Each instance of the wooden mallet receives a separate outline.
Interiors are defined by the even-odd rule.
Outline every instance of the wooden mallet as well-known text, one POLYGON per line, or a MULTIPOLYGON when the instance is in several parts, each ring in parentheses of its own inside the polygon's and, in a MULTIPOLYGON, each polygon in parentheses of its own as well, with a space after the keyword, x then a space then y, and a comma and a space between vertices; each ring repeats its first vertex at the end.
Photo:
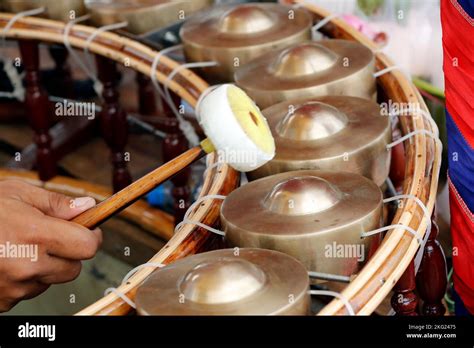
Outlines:
POLYGON ((208 138, 202 141, 200 145, 190 149, 184 153, 144 176, 89 210, 79 215, 71 221, 84 226, 90 229, 94 228, 118 212, 124 209, 165 181, 173 176, 183 169, 204 156, 217 150, 221 159, 237 170, 244 172, 254 170, 272 159, 275 153, 275 144, 266 120, 254 102, 239 87, 229 84, 217 87, 199 101, 198 115, 200 124, 208 138))

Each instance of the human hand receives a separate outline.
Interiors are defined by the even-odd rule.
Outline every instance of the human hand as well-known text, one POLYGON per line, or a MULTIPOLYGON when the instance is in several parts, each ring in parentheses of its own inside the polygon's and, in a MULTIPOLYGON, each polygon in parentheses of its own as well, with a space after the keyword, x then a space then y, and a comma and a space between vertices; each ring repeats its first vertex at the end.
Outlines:
POLYGON ((0 181, 0 312, 9 310, 21 300, 32 298, 42 293, 52 284, 64 283, 75 279, 81 273, 81 260, 90 259, 94 257, 102 241, 102 234, 99 229, 91 230, 77 224, 67 221, 96 205, 95 200, 89 197, 84 197, 75 199, 61 194, 55 193, 15 180, 0 181))

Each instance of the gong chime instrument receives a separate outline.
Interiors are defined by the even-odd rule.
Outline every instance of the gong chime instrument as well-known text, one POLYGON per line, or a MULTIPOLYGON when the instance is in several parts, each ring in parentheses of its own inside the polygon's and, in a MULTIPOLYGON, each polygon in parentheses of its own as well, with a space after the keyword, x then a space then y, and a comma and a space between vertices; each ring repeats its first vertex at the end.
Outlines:
POLYGON ((183 26, 180 32, 186 58, 190 62, 215 61, 219 65, 201 70, 204 77, 211 82, 217 83, 233 81, 235 71, 239 66, 243 66, 251 60, 265 53, 284 48, 292 44, 300 43, 311 38, 312 18, 306 10, 298 8, 293 8, 277 4, 260 4, 254 3, 250 4, 219 6, 209 10, 202 11, 189 19, 183 26))
POLYGON ((248 177, 254 179, 270 175, 294 170, 311 169, 346 171, 360 174, 374 181, 377 185, 382 186, 389 174, 391 153, 386 146, 391 142, 392 134, 391 123, 389 117, 381 115, 381 110, 378 104, 372 101, 356 97, 338 96, 323 97, 283 102, 263 110, 275 140, 276 154, 274 158, 253 172, 248 173, 248 177))
POLYGON ((359 43, 343 40, 322 40, 324 41, 299 43, 282 49, 278 51, 273 51, 255 59, 237 69, 234 78, 236 83, 248 93, 261 108, 266 108, 282 101, 330 95, 344 95, 376 100, 376 85, 374 76, 375 68, 375 62, 374 55, 370 49, 359 43))
POLYGON ((225 233, 225 237, 230 246, 259 248, 275 250, 291 255, 301 261, 309 271, 348 276, 352 275, 360 269, 367 257, 370 247, 370 238, 361 239, 361 233, 378 228, 382 223, 382 193, 378 186, 367 178, 352 173, 324 171, 295 171, 270 176, 254 181, 235 190, 224 201, 221 211, 221 222, 225 233), (350 249, 353 253, 346 253, 350 249))
POLYGON ((112 24, 119 22, 128 22, 127 31, 133 34, 141 34, 165 27, 173 23, 183 20, 193 13, 212 4, 212 0, 116 0, 110 1, 92 0, 87 3, 88 10, 91 15, 91 20, 95 25, 100 26, 112 24))
POLYGON ((243 248, 238 250, 226 249, 208 252, 188 257, 156 271, 139 287, 136 297, 137 312, 141 315, 308 315, 310 311, 309 280, 305 267, 297 260, 283 253, 268 250, 243 248))
MULTIPOLYGON (((361 245, 348 238, 357 236, 360 243, 366 243, 368 239, 360 240, 360 232, 370 230, 381 225, 370 221, 370 211, 381 199, 381 193, 376 184, 356 174, 326 172, 311 170, 272 175, 252 182, 231 194, 224 204, 221 214, 228 241, 232 245, 248 245, 276 249, 281 246, 280 241, 287 239, 292 250, 300 250, 299 257, 305 268, 336 274, 351 274, 360 267, 359 261, 352 258, 342 260, 337 258, 330 261, 338 266, 332 269, 328 262, 318 262, 318 257, 327 250, 317 249, 317 245, 326 242, 316 243, 317 237, 327 236, 327 240, 338 245, 361 245), (341 233, 343 225, 338 226, 338 219, 347 221, 355 229, 341 233), (260 202, 253 198, 251 204, 242 192, 247 188, 249 195, 259 196, 260 202), (302 219, 333 212, 323 220, 316 217, 310 222, 302 219), (363 180, 353 190, 349 190, 350 183, 356 183, 350 178, 363 180), (359 202, 357 199, 363 196, 371 202, 370 206, 359 202), (306 229, 313 224, 322 229, 313 231, 306 229), (257 187, 255 183, 265 183, 271 181, 272 185, 257 187), (316 245, 317 254, 312 256, 309 250, 316 245), (274 222, 264 220, 268 216, 278 217, 274 222), (341 184, 337 179, 345 175, 349 175, 341 184), (287 221, 291 222, 287 231, 282 230, 287 221), (256 215, 249 215, 254 210, 259 213, 257 222, 256 215), (317 204, 310 204, 315 201, 314 197, 318 197, 317 204), (243 199, 237 208, 239 197, 243 199), (347 201, 359 203, 348 205, 347 201), (240 218, 235 212, 240 209, 240 218), (300 191, 297 187, 306 187, 300 191), (346 209, 339 209, 342 205, 346 209), (361 217, 357 223, 357 216, 361 217)), ((374 276, 369 281, 359 281, 359 276, 349 285, 350 291, 348 298, 357 313, 369 314, 388 292, 401 274, 405 268, 401 263, 405 265, 412 260, 416 248, 413 248, 413 239, 409 234, 391 233, 378 251, 370 270, 374 276), (382 273, 387 281, 381 284, 378 275, 382 273), (357 300, 350 294, 358 294, 357 300)), ((431 142, 420 135, 415 135, 414 145, 407 151, 408 169, 413 177, 407 185, 407 192, 414 192, 427 206, 431 213, 435 198, 436 184, 439 168, 438 155, 434 163, 428 160, 425 151, 427 147, 437 154, 441 152, 438 146, 433 147, 431 142)), ((189 247, 184 253, 181 242, 191 239, 201 242, 206 235, 195 227, 185 226, 184 231, 178 231, 166 249, 154 257, 151 262, 168 262, 197 251, 189 247)), ((184 303, 196 302, 201 304, 209 301, 204 288, 222 294, 222 289, 202 286, 184 280, 185 276, 189 275, 188 280, 192 279, 193 272, 201 268, 194 266, 179 272, 181 274, 173 284, 180 292, 177 301, 184 297, 184 303)), ((390 73, 379 80, 388 97, 398 101, 420 101, 410 84, 395 73, 390 73)), ((140 186, 144 184, 143 180, 140 184, 108 201, 99 209, 92 211, 91 215, 103 217, 112 215, 116 211, 121 209, 144 192, 140 186)), ((128 310, 128 306, 114 294, 110 294, 95 304, 81 312, 81 314, 125 314, 128 310)), ((393 223, 411 224, 421 236, 426 228, 417 205, 408 203, 401 208, 393 223)), ((165 179, 184 166, 183 161, 190 163, 202 155, 202 149, 196 149, 166 166, 166 174, 160 171, 148 179, 147 188, 165 179)), ((225 96, 227 105, 234 115, 241 105, 239 96, 231 89, 217 98, 204 99, 202 109, 213 110, 212 105, 225 96), (232 98, 237 98, 237 105, 229 106, 232 98)), ((128 282, 118 289, 133 300, 135 291, 143 279, 151 273, 151 269, 141 269, 128 282)), ((257 117, 256 123, 251 114, 257 112, 252 108, 244 108, 240 117, 236 118, 236 123, 242 126, 244 131, 253 124, 265 124, 264 118, 257 117)), ((246 263, 235 265, 230 261, 215 268, 235 269, 249 279, 260 279, 252 266, 246 263)), ((430 128, 420 119, 403 118, 402 122, 408 130, 418 130, 430 128)), ((271 158, 271 144, 264 141, 264 144, 254 144, 260 152, 262 164, 271 158)), ((155 307, 138 296, 136 299, 140 314, 152 314, 155 307)), ((202 92, 204 88, 188 87, 190 76, 183 77, 184 92, 180 91, 181 96, 186 98, 196 89, 202 92)), ((122 50, 124 41, 115 39, 114 33, 108 39, 98 43, 104 50, 109 49, 108 41, 117 42, 117 51, 122 50)), ((326 314, 340 313, 342 304, 335 302, 322 312, 326 314)), ((239 301, 238 295, 227 294, 220 296, 215 295, 216 299, 230 303, 234 300, 239 301)), ((249 298, 258 293, 259 281, 250 281, 253 285, 246 294, 249 298)), ((209 261, 210 267, 205 269, 203 279, 219 279, 218 275, 212 275, 206 271, 214 267, 213 262, 209 261)), ((302 97, 314 98, 313 94, 308 96, 299 94, 284 98, 294 102, 302 97)), ((153 293, 152 287, 147 288, 143 287, 137 294, 153 293)), ((49 26, 36 19, 32 22, 36 27, 41 24, 47 30, 49 26)), ((210 150, 212 146, 208 143, 219 142, 211 137, 211 141, 202 145, 210 150)), ((382 68, 390 65, 382 55, 381 64, 382 68)), ((89 222, 91 226, 98 223, 100 219, 93 217, 89 222)), ((206 194, 214 194, 214 186, 210 185, 206 194)), ((374 212, 372 216, 374 221, 381 215, 374 212)), ((220 178, 217 170, 211 170, 209 176, 213 173, 220 178)), ((367 271, 362 270, 361 274, 369 279, 367 271)), ((95 46, 90 50, 97 50, 101 54, 105 53, 95 46)), ((146 50, 143 54, 151 61, 149 54, 146 50)), ((225 167, 223 173, 234 173, 225 167)), ((52 35, 57 32, 57 28, 51 28, 52 35)), ((253 132, 257 137, 263 129, 253 132)), ((202 212, 203 207, 199 206, 196 211, 202 212)), ((359 38, 356 33, 351 33, 355 38, 359 38)), ((343 34, 350 29, 343 28, 343 34)), ((122 51, 124 55, 128 54, 126 49, 122 51)), ((166 268, 176 265, 177 261, 166 268)), ((366 252, 368 246, 363 246, 366 252)))

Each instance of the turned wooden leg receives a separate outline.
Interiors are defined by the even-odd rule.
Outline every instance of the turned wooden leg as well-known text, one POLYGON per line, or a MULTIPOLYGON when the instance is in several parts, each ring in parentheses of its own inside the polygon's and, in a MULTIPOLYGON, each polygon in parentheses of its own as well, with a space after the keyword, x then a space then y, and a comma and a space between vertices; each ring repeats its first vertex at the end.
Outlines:
POLYGON ((115 62, 104 57, 96 56, 99 78, 103 85, 103 90, 102 94, 104 102, 103 108, 100 117, 100 121, 102 134, 111 151, 111 155, 113 168, 113 188, 115 193, 131 183, 131 177, 127 167, 127 163, 125 149, 127 143, 128 133, 128 125, 125 113, 119 104, 119 94, 116 88, 117 80, 117 70, 115 62))
POLYGON ((447 284, 446 261, 439 242, 437 240, 439 229, 434 218, 432 216, 432 229, 426 244, 420 268, 417 277, 417 288, 421 298, 423 301, 422 314, 428 316, 441 316, 445 314, 446 309, 442 302, 447 288, 447 284))
POLYGON ((55 83, 56 81, 59 85, 57 89, 58 96, 68 98, 74 98, 74 88, 72 76, 70 68, 67 63, 68 53, 67 49, 61 45, 51 45, 49 48, 49 52, 55 63, 54 71, 55 83))
MULTIPOLYGON (((183 220, 184 215, 189 207, 190 194, 190 190, 188 186, 191 171, 190 166, 181 171, 178 175, 174 176, 171 180, 173 184, 172 194, 174 202, 173 205, 174 211, 175 225, 183 220)), ((188 148, 187 143, 182 134, 178 133, 174 133, 167 136, 163 143, 164 161, 166 162, 176 157, 185 152, 188 148)))
POLYGON ((139 72, 136 72, 136 80, 138 87, 139 112, 142 115, 156 115, 157 111, 157 107, 156 102, 154 86, 153 85, 150 78, 139 72))
POLYGON ((417 316, 418 298, 415 292, 416 284, 414 263, 413 259, 406 270, 402 276, 399 280, 394 288, 394 293, 391 300, 391 304, 393 308, 398 316, 417 316))
POLYGON ((41 86, 39 74, 39 45, 37 41, 31 40, 20 40, 19 44, 22 60, 26 75, 26 87, 25 104, 28 117, 31 125, 34 131, 34 141, 37 147, 37 166, 40 179, 44 181, 48 180, 55 176, 57 172, 56 163, 51 146, 52 139, 49 133, 50 119, 50 113, 52 112, 48 98, 47 92, 41 86))
MULTIPOLYGON (((171 179, 174 186, 172 190, 172 193, 174 201, 174 209, 175 225, 183 220, 184 215, 189 207, 190 196, 189 181, 191 173, 191 169, 189 166, 171 179)), ((169 129, 168 134, 163 143, 163 155, 164 161, 168 161, 173 158, 178 156, 184 152, 189 148, 189 144, 179 128, 179 125, 175 116, 170 109, 167 104, 163 101, 165 115, 173 119, 172 125, 174 126, 169 129)), ((179 99, 176 95, 172 94, 176 106, 179 102, 179 99)))

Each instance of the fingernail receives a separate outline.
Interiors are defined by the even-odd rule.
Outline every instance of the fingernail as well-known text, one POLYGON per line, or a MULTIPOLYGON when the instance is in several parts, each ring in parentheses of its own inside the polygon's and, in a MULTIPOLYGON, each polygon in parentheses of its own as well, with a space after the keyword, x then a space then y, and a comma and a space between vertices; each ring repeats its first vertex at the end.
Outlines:
POLYGON ((72 206, 73 208, 88 209, 93 207, 96 203, 94 199, 90 197, 81 197, 73 200, 73 204, 72 206))

